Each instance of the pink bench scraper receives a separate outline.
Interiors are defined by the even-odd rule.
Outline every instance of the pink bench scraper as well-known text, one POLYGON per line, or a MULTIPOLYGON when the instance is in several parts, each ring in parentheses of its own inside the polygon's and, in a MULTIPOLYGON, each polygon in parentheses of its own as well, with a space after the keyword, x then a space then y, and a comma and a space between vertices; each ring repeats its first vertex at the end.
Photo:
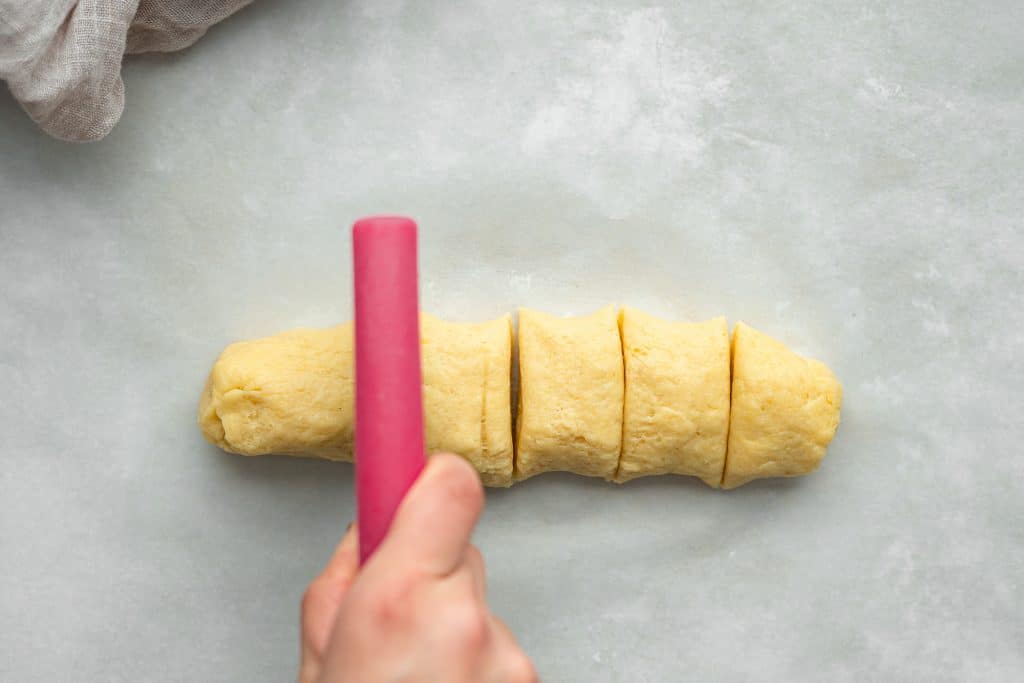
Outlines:
POLYGON ((400 217, 371 217, 358 220, 352 228, 354 268, 356 417, 355 444, 357 509, 361 563, 365 563, 385 536, 398 505, 423 468, 425 459, 420 353, 417 253, 417 226, 411 219, 400 217))

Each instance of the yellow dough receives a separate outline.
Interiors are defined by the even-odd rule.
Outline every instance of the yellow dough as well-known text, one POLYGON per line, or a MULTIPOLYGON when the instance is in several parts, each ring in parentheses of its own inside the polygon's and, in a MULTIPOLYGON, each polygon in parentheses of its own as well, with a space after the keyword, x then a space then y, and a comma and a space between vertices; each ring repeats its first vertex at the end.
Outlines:
POLYGON ((696 476, 714 488, 720 485, 725 462, 730 406, 730 358, 728 329, 724 317, 698 323, 668 322, 626 306, 619 317, 625 370, 625 396, 621 456, 615 480, 622 482, 636 477, 671 473, 696 476))
MULTIPOLYGON (((213 367, 200 401, 199 423, 206 439, 226 450, 244 455, 282 454, 303 455, 339 460, 353 459, 354 392, 352 323, 324 330, 300 329, 258 340, 235 343, 226 348, 213 367)), ((421 317, 422 362, 426 445, 429 452, 447 451, 463 455, 477 468, 485 485, 510 486, 513 456, 510 407, 511 323, 509 315, 485 323, 449 323, 426 314, 421 317)))
POLYGON ((732 400, 728 451, 723 481, 723 488, 734 488, 757 478, 804 475, 817 468, 838 426, 842 389, 834 374, 821 362, 801 357, 776 340, 740 322, 734 329, 732 341, 732 400))
POLYGON ((303 455, 351 461, 353 437, 353 325, 349 323, 326 329, 297 329, 266 338, 232 344, 224 350, 212 369, 201 397, 199 419, 204 436, 213 443, 228 451, 244 455, 280 454, 303 455))
POLYGON ((614 477, 620 453, 624 386, 622 353, 616 311, 613 307, 607 307, 589 316, 564 319, 525 308, 519 311, 519 355, 520 385, 516 448, 516 479, 523 479, 543 472, 560 470, 610 479, 614 477))
MULTIPOLYGON (((739 322, 730 341, 724 317, 700 323, 669 322, 630 308, 607 307, 587 317, 562 318, 523 308, 519 314, 518 348, 520 385, 514 449, 510 399, 513 339, 510 315, 482 323, 452 323, 422 313, 421 330, 425 441, 428 452, 448 451, 462 455, 474 465, 486 486, 504 486, 546 471, 566 471, 622 482, 641 476, 672 473, 697 476, 712 487, 734 488, 757 478, 804 475, 817 468, 838 427, 842 388, 833 373, 822 363, 799 356, 774 339, 739 322)), ((353 324, 348 323, 327 329, 300 329, 228 346, 215 363, 200 397, 199 422, 204 437, 222 449, 243 455, 288 454, 351 461, 353 456, 354 407, 353 324)))
POLYGON ((511 385, 512 331, 510 315, 484 323, 454 323, 442 321, 428 314, 421 314, 422 365, 426 447, 428 452, 454 452, 465 456, 476 467, 484 484, 490 486, 508 486, 512 484, 513 452, 511 421, 511 385))

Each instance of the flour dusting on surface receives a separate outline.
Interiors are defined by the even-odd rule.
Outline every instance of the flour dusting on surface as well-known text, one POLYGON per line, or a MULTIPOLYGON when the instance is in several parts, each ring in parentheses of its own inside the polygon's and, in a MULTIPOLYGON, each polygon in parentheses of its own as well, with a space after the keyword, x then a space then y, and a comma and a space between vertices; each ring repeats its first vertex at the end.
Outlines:
POLYGON ((708 141, 707 126, 701 121, 705 111, 721 103, 729 90, 730 77, 717 73, 686 48, 660 8, 626 12, 619 10, 594 10, 599 36, 588 41, 586 49, 574 55, 559 77, 552 98, 534 114, 522 133, 522 148, 526 154, 555 167, 560 180, 600 206, 612 218, 627 216, 653 193, 676 180, 682 169, 700 164, 708 141), (611 168, 630 169, 612 174, 611 168))

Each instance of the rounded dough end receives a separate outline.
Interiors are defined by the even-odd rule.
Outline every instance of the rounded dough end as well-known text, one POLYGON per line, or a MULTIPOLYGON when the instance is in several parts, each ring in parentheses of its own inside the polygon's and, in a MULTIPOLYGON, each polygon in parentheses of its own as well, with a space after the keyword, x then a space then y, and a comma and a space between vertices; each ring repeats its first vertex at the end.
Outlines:
POLYGON ((266 338, 232 344, 223 351, 212 369, 200 399, 199 423, 205 437, 224 450, 243 455, 285 454, 310 456, 336 460, 351 460, 353 403, 352 374, 352 329, 350 324, 324 330, 298 329, 266 338))
POLYGON ((732 402, 727 456, 722 488, 732 489, 758 478, 800 476, 815 470, 820 464, 839 424, 843 388, 830 369, 819 361, 800 356, 775 339, 740 322, 732 334, 732 402))
POLYGON ((214 405, 212 372, 208 377, 201 394, 198 415, 198 421, 203 437, 212 444, 224 450, 232 451, 225 440, 223 425, 214 405))

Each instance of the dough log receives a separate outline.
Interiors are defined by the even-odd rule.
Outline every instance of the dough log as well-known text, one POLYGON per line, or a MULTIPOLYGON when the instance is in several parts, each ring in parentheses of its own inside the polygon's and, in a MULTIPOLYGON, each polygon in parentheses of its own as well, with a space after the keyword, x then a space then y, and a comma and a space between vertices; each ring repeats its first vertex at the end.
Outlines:
MULTIPOLYGON (((263 339, 232 344, 224 350, 211 371, 200 400, 199 421, 204 437, 222 449, 244 455, 289 454, 347 461, 353 460, 354 390, 352 323, 324 330, 299 329, 263 339)), ((513 460, 510 395, 512 333, 510 316, 483 323, 449 323, 424 313, 421 318, 422 369, 424 389, 425 441, 429 452, 447 451, 465 456, 476 468, 487 486, 510 486, 513 460)))
MULTIPOLYGON (((515 445, 510 405, 513 340, 510 316, 483 323, 450 323, 423 313, 421 331, 426 444, 429 452, 456 452, 474 464, 486 486, 503 486, 548 471, 559 470, 621 482, 643 476, 669 473, 696 476, 712 487, 734 488, 757 478, 805 475, 818 467, 838 426, 842 388, 825 364, 799 356, 774 339, 740 322, 730 338, 724 317, 700 323, 668 322, 630 308, 607 307, 589 316, 562 318, 527 309, 520 310, 518 338, 520 385, 515 445)), ((302 329, 228 346, 214 365, 200 399, 199 422, 204 436, 222 449, 243 455, 286 454, 350 461, 353 453, 354 395, 352 324, 348 323, 324 330, 302 329)))

